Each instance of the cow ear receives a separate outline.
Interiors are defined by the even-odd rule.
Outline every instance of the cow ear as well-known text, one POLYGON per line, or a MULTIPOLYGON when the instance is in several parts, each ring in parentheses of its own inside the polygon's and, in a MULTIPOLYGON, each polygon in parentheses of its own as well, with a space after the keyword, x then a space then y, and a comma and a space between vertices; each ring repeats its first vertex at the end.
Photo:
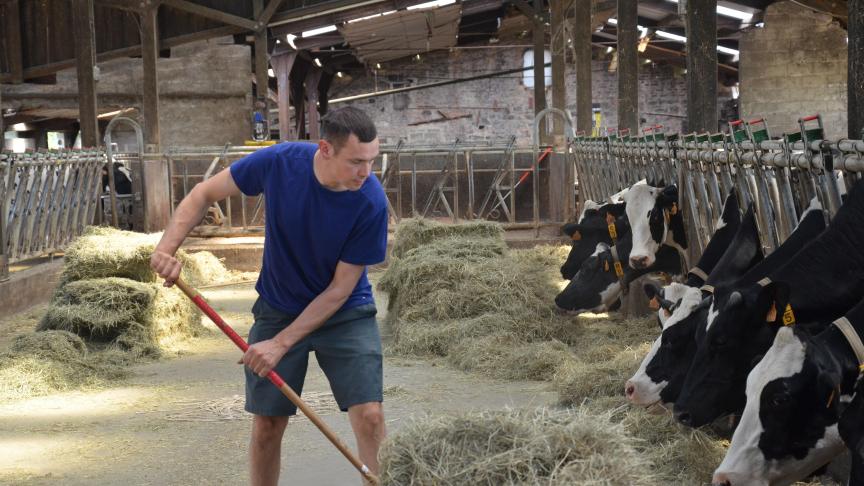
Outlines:
POLYGON ((600 212, 602 214, 611 215, 615 218, 621 217, 625 214, 626 210, 626 203, 618 203, 616 204, 610 204, 604 205, 600 212))
POLYGON ((662 298, 663 292, 662 288, 655 282, 650 280, 648 280, 643 283, 643 289, 646 295, 649 299, 648 307, 653 310, 660 310, 660 299, 662 298))
POLYGON ((783 282, 771 282, 763 288, 763 295, 767 296, 769 305, 765 317, 765 322, 778 325, 793 325, 795 321, 794 311, 789 303, 790 297, 790 289, 789 285, 783 282))
POLYGON ((569 223, 564 225, 561 229, 562 233, 572 238, 574 235, 574 233, 578 233, 581 225, 574 223, 569 223))
POLYGON ((668 208, 678 203, 678 189, 676 185, 671 185, 667 187, 664 187, 660 194, 659 199, 663 207, 668 208))

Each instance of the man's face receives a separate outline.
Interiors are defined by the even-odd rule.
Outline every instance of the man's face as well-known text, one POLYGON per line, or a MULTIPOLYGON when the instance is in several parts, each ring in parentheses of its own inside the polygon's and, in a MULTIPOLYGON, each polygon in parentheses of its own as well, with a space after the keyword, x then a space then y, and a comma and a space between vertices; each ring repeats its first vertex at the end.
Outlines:
POLYGON ((367 143, 360 142, 356 135, 351 134, 342 146, 337 151, 334 145, 325 140, 321 140, 319 148, 331 171, 331 175, 340 186, 348 190, 359 190, 372 171, 372 167, 379 152, 379 142, 377 138, 367 143))

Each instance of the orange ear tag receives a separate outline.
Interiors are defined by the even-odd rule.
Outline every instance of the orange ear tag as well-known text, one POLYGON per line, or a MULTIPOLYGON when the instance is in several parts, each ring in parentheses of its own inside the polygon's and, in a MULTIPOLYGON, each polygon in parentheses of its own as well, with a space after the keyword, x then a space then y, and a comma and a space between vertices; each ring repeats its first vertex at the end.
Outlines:
POLYGON ((623 269, 621 263, 616 261, 615 263, 614 261, 614 267, 616 275, 620 278, 624 275, 623 269))
POLYGON ((790 326, 795 324, 795 316, 790 304, 787 304, 782 319, 784 326, 790 326))
POLYGON ((666 318, 668 318, 672 315, 670 311, 664 308, 663 311, 664 314, 666 318))
POLYGON ((615 216, 610 213, 606 213, 606 219, 607 225, 614 225, 615 221, 615 216))
POLYGON ((574 241, 578 241, 582 239, 581 234, 577 229, 571 236, 571 239, 574 241))
POLYGON ((672 215, 676 215, 678 211, 678 208, 677 203, 673 203, 671 208, 670 213, 672 215))
POLYGON ((648 306, 650 309, 655 310, 659 310, 660 308, 660 304, 656 296, 649 301, 648 306))
POLYGON ((771 306, 765 317, 765 322, 775 322, 777 318, 777 315, 776 302, 772 302, 771 306))
POLYGON ((604 261, 604 271, 607 272, 609 271, 609 265, 608 261, 604 261))

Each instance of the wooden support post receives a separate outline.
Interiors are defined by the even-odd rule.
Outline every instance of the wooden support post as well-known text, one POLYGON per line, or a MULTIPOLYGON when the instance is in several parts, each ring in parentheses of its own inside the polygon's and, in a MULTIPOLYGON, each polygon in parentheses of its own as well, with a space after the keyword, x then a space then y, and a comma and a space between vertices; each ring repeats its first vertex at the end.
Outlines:
POLYGON ((280 139, 283 141, 297 138, 295 130, 291 123, 290 108, 291 108, 290 99, 291 84, 290 81, 290 73, 297 55, 296 51, 278 54, 271 57, 270 61, 276 75, 278 87, 278 92, 277 96, 279 116, 279 127, 280 139))
MULTIPOLYGON (((5 206, 3 198, 0 198, 0 282, 4 281, 9 279, 8 262, 8 257, 6 251, 6 244, 5 229, 6 225, 5 218, 5 206)), ((0 86, 0 153, 3 150, 5 142, 5 131, 2 114, 2 86, 0 86)))
POLYGON ((309 140, 316 142, 320 139, 320 135, 318 103, 319 96, 318 85, 321 79, 322 74, 322 70, 318 68, 312 67, 307 73, 305 81, 305 86, 307 105, 308 128, 309 140))
POLYGON ((95 147, 99 145, 99 140, 95 78, 94 74, 96 53, 95 44, 94 17, 94 0, 73 0, 72 7, 72 19, 76 58, 79 105, 79 118, 81 129, 81 139, 82 147, 95 147))
POLYGON ((141 14, 141 34, 143 70, 143 96, 142 109, 145 151, 149 153, 154 153, 160 151, 159 102, 157 63, 159 47, 159 42, 157 18, 158 7, 144 10, 141 14))
MULTIPOLYGON (((255 62, 254 66, 256 83, 256 102, 260 102, 264 104, 263 111, 269 132, 269 89, 268 68, 269 62, 268 58, 267 33, 266 25, 255 32, 254 54, 255 62)), ((253 10, 255 18, 259 18, 264 10, 264 0, 254 0, 253 6, 253 10)), ((275 2, 271 1, 271 5, 275 2)))
MULTIPOLYGON (((534 14, 532 31, 534 48, 534 111, 535 115, 539 113, 546 108, 545 89, 545 24, 541 21, 543 10, 543 0, 534 0, 534 14)), ((542 121, 539 126, 540 140, 541 144, 547 143, 548 140, 545 121, 542 121)))
POLYGON ((864 0, 849 0, 848 9, 849 14, 848 23, 848 128, 848 137, 852 139, 859 139, 864 138, 864 95, 864 0))
POLYGON ((716 14, 717 0, 688 0, 686 16, 687 80, 688 95, 687 102, 687 132, 716 132, 718 128, 717 95, 717 18, 716 14))
POLYGON ((638 64, 637 45, 638 41, 637 18, 637 2, 630 0, 618 0, 618 22, 617 26, 618 34, 617 42, 618 52, 618 125, 620 129, 629 129, 632 135, 638 134, 639 123, 638 114, 638 64))
POLYGON ((576 130, 591 135, 593 123, 592 84, 592 51, 591 38, 592 34, 591 13, 591 0, 574 0, 573 6, 574 12, 573 44, 575 49, 576 99, 576 130))
MULTIPOLYGON (((552 32, 550 46, 551 53, 552 89, 552 106, 566 112, 566 86, 565 82, 566 72, 565 57, 569 42, 573 42, 566 33, 564 28, 565 8, 565 0, 550 0, 551 14, 551 28, 552 32)), ((560 116, 555 116, 553 134, 556 148, 563 150, 565 122, 560 116)))
POLYGON ((5 4, 6 17, 5 34, 7 44, 6 51, 11 77, 11 83, 21 83, 23 80, 23 55, 21 37, 20 0, 11 0, 5 4))

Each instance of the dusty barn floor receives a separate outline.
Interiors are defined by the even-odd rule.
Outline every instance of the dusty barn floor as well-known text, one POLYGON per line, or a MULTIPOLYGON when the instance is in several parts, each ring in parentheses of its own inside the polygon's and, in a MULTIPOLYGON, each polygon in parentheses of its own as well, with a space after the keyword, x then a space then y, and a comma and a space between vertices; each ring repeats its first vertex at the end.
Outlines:
MULTIPOLYGON (((136 367, 131 378, 108 389, 67 393, 0 404, 0 484, 31 485, 123 485, 212 484, 239 485, 248 483, 246 451, 251 419, 242 409, 243 383, 241 367, 235 364, 240 352, 226 338, 215 334, 189 343, 178 357, 136 367)), ((557 397, 546 383, 496 381, 456 371, 429 361, 400 358, 385 356, 385 409, 389 430, 394 431, 408 418, 421 413, 553 404, 557 397)), ((291 421, 283 447, 282 484, 327 486, 361 484, 351 466, 307 419, 299 418, 291 421)), ((252 320, 249 311, 257 295, 250 284, 204 290, 206 298, 241 335, 246 336, 252 320)), ((353 445, 353 437, 345 415, 337 411, 325 377, 312 358, 303 396, 345 441, 353 445)), ((32 330, 44 310, 44 306, 0 321, 0 343, 5 343, 17 333, 32 330)), ((386 295, 376 295, 381 323, 386 313, 386 295)), ((379 272, 369 276, 377 282, 379 272)), ((386 350, 387 331, 383 329, 386 350)))

